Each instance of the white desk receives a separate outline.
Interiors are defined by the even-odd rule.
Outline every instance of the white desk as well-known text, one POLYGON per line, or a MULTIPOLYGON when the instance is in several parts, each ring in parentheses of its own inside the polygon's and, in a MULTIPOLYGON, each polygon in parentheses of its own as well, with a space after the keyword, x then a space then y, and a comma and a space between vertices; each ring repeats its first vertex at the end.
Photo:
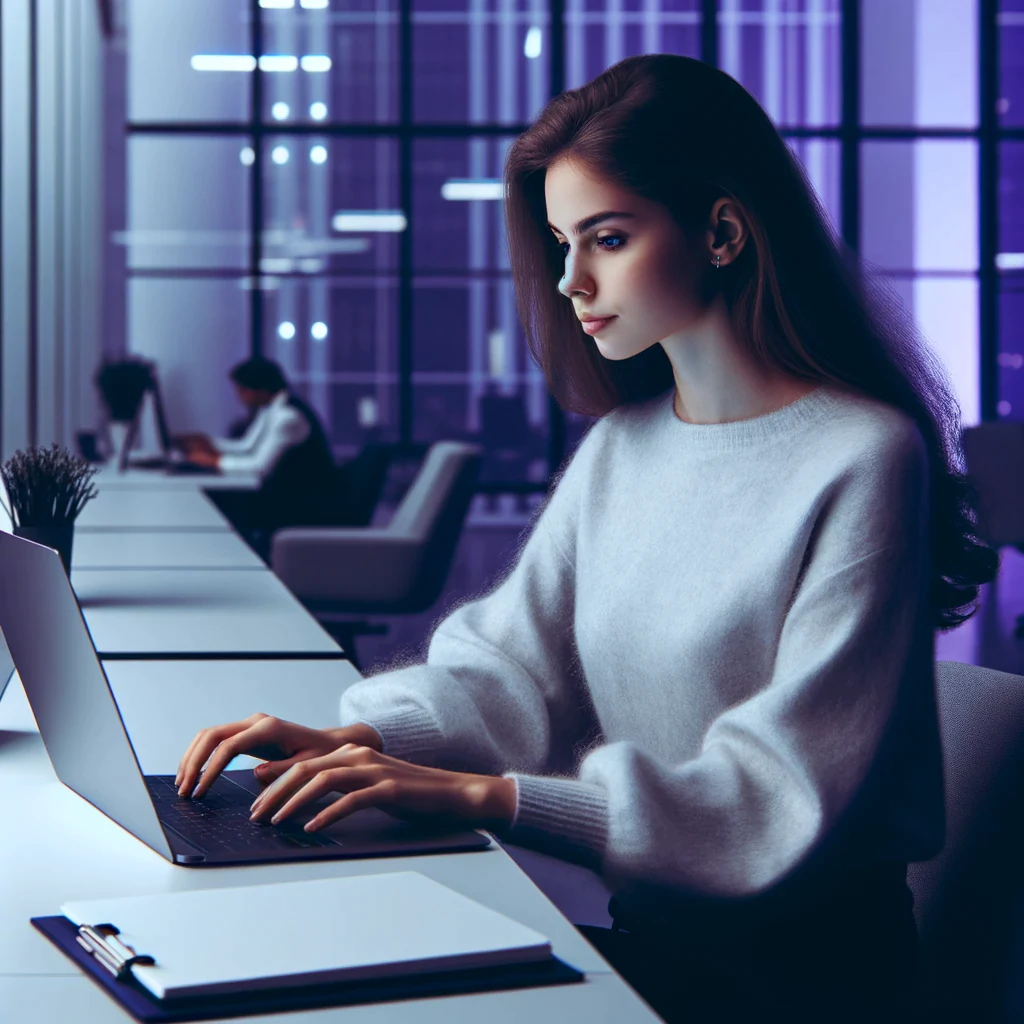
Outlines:
POLYGON ((118 569, 145 570, 159 568, 243 569, 268 571, 266 565, 252 549, 235 533, 216 528, 206 531, 140 531, 124 532, 83 530, 75 534, 72 559, 72 569, 118 569))
MULTIPOLYGON (((257 1019, 310 1024, 388 1024, 497 1021, 517 1022, 658 1021, 497 845, 474 853, 208 869, 174 867, 56 781, 44 753, 18 680, 13 681, 0 705, 0 803, 12 820, 33 821, 33 840, 0 831, 0 1020, 65 1021, 72 999, 76 1018, 99 1024, 129 1019, 27 923, 29 917, 55 913, 65 899, 149 893, 405 870, 417 870, 548 935, 558 956, 589 974, 584 984, 304 1012, 257 1019)), ((157 666, 120 662, 110 673, 111 683, 142 763, 169 770, 164 732, 188 736, 207 723, 214 705, 224 721, 251 713, 257 690, 290 718, 315 724, 325 707, 334 704, 351 668, 303 662, 251 665, 222 662, 219 671, 207 662, 190 667, 163 700, 146 701, 145 694, 165 691, 160 679, 146 677, 157 666)))
POLYGON ((100 467, 94 479, 100 490, 122 489, 196 490, 238 489, 253 490, 259 488, 259 478, 254 474, 206 475, 170 475, 161 470, 129 469, 121 474, 114 466, 106 465, 100 467))
POLYGON ((162 569, 146 571, 74 569, 70 578, 98 652, 127 653, 180 655, 191 653, 201 654, 312 653, 336 653, 341 649, 270 571, 162 569))
POLYGON ((169 489, 132 488, 126 489, 100 489, 98 496, 86 504, 76 522, 76 531, 101 530, 161 529, 174 530, 184 529, 227 530, 231 528, 219 511, 199 488, 169 489))

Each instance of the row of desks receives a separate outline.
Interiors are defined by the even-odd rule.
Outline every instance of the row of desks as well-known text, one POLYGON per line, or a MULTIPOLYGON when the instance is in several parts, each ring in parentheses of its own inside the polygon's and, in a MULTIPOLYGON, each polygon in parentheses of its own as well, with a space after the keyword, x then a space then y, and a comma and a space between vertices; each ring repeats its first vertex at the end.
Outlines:
MULTIPOLYGON (((183 748, 199 728, 261 711, 313 725, 336 723, 340 692, 360 676, 325 632, 231 530, 202 491, 218 481, 135 474, 100 474, 101 495, 86 508, 76 530, 72 581, 144 773, 174 772, 183 748)), ((550 936, 558 956, 588 973, 583 984, 274 1015, 261 1019, 289 1024, 370 1024, 428 1022, 654 1021, 658 1020, 519 869, 498 843, 478 853, 194 870, 171 865, 56 781, 16 675, 0 703, 0 802, 8 819, 0 834, 0 1020, 124 1022, 130 1019, 28 925, 29 917, 54 913, 64 900, 406 870, 418 870, 550 936)))

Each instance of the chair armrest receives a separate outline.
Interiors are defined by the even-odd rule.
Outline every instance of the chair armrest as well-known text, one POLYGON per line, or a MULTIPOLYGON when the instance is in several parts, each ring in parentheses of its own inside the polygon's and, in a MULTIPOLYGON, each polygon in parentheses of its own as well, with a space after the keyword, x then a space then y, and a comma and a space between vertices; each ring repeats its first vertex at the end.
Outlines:
POLYGON ((301 600, 375 603, 402 600, 413 587, 423 557, 424 543, 380 528, 288 528, 275 532, 271 544, 271 567, 284 584, 301 600))

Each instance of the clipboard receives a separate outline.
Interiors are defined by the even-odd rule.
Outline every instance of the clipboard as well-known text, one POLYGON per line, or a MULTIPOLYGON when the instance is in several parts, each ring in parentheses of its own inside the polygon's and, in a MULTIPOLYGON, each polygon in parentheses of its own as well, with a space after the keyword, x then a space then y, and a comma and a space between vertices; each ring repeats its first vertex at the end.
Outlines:
POLYGON ((117 927, 111 924, 77 926, 62 915, 32 918, 30 923, 141 1024, 165 1024, 349 1005, 582 982, 584 974, 555 957, 540 961, 337 983, 314 984, 210 996, 157 1000, 132 976, 133 964, 151 962, 152 958, 119 942, 117 927))

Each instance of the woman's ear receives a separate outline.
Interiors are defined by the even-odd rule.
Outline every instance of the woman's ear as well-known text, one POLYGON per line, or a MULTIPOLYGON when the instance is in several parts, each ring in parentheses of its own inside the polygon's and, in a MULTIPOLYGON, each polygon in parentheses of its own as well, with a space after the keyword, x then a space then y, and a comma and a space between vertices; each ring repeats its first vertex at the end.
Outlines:
POLYGON ((749 227, 745 213, 737 201, 729 197, 722 197, 717 200, 712 208, 707 235, 710 262, 721 267, 727 266, 739 257, 749 237, 749 227))

